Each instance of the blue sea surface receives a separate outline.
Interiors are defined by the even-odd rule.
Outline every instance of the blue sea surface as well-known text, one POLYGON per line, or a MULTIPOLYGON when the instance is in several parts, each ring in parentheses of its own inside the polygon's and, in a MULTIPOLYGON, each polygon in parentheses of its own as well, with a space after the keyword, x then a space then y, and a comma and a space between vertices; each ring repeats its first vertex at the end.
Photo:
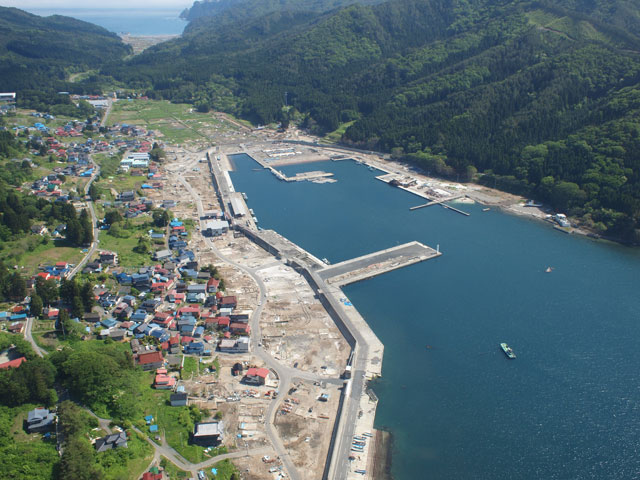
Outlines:
POLYGON ((101 26, 117 34, 126 33, 136 36, 155 35, 178 35, 182 33, 188 22, 179 18, 181 11, 176 9, 153 9, 133 8, 129 9, 113 8, 80 9, 76 8, 33 8, 26 11, 41 16, 59 15, 68 16, 101 26))
POLYGON ((385 345, 382 377, 373 386, 380 400, 375 426, 391 430, 394 436, 392 473, 396 480, 425 479, 571 479, 640 478, 640 251, 560 233, 544 223, 504 214, 494 209, 484 213, 480 205, 458 205, 472 216, 466 217, 436 206, 409 212, 409 207, 423 203, 423 199, 374 179, 377 174, 352 161, 327 162, 281 168, 288 176, 300 171, 321 170, 335 172, 336 184, 282 183, 245 155, 232 156, 237 171, 230 173, 237 191, 244 192, 262 227, 274 229, 317 256, 333 263, 413 240, 440 247, 443 256, 346 287, 344 291, 385 345), (504 341, 513 347, 518 359, 509 361, 498 346, 504 341))

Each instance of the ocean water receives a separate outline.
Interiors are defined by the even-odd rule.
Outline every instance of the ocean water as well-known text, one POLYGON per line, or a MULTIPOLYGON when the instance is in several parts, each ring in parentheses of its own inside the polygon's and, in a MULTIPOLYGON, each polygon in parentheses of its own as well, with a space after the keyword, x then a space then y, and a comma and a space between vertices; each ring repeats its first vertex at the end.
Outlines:
POLYGON ((126 33, 136 36, 155 35, 178 35, 182 33, 188 22, 180 19, 181 9, 151 9, 133 8, 129 9, 115 8, 99 8, 93 9, 71 8, 33 8, 26 11, 41 16, 47 16, 56 14, 71 17, 101 26, 117 34, 126 33))
POLYGON ((563 234, 542 223, 494 211, 482 212, 481 205, 461 205, 472 216, 466 217, 436 206, 410 212, 409 207, 423 202, 415 196, 375 180, 376 173, 352 161, 316 163, 282 168, 289 175, 299 171, 322 170, 335 172, 337 184, 281 183, 245 155, 233 156, 237 171, 230 173, 237 191, 245 191, 262 227, 275 229, 317 256, 335 262, 413 240, 440 247, 444 256, 346 287, 345 292, 385 345, 382 378, 373 386, 380 399, 375 426, 388 429, 394 434, 392 474, 396 480, 425 479, 623 479, 640 478, 640 295, 640 251, 563 234), (497 345, 508 341, 517 355, 517 360, 508 360, 497 345), (555 267, 552 273, 543 272, 547 266, 555 267))

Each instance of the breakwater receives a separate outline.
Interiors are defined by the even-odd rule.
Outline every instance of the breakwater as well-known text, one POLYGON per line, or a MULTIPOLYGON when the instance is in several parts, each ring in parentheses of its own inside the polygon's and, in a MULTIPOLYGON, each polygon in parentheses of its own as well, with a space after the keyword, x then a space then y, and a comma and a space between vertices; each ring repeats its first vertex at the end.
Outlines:
MULTIPOLYGON (((262 226, 274 229, 318 258, 326 257, 335 263, 416 239, 427 245, 441 245, 447 255, 346 286, 342 290, 386 346, 383 375, 373 387, 380 400, 376 410, 376 425, 386 425, 394 435, 392 475, 398 480, 421 478, 495 479, 507 471, 516 478, 633 478, 640 465, 634 451, 639 446, 636 434, 640 424, 634 413, 640 404, 638 371, 640 326, 637 321, 640 256, 639 251, 561 234, 543 224, 474 205, 465 206, 472 216, 453 215, 440 207, 408 211, 416 202, 413 195, 375 180, 376 173, 351 161, 327 162, 310 168, 334 172, 337 184, 281 183, 266 171, 254 172, 252 160, 238 158, 232 176, 238 190, 246 191, 262 226), (504 340, 514 347, 518 360, 508 361, 497 345, 504 340), (546 266, 554 267, 552 274, 545 273, 546 266)), ((283 169, 288 176, 309 167, 294 165, 283 169)))

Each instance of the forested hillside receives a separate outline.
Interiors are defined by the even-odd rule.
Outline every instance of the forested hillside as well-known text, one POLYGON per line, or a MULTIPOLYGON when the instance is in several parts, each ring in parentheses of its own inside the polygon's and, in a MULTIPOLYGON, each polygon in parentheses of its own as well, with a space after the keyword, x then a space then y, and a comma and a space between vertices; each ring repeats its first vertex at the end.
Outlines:
POLYGON ((185 9, 181 14, 181 18, 193 22, 199 19, 211 17, 219 17, 222 22, 259 17, 273 12, 284 11, 326 12, 341 7, 356 3, 363 4, 369 4, 382 3, 382 0, 259 0, 206 0, 202 1, 195 1, 191 8, 185 9))
MULTIPOLYGON (((66 80, 71 72, 94 68, 98 68, 106 62, 118 60, 130 53, 130 47, 122 43, 119 37, 101 27, 72 18, 56 15, 48 17, 41 17, 13 8, 0 7, 0 82, 3 91, 13 91, 20 92, 28 89, 50 92, 73 89, 77 93, 95 93, 101 91, 98 83, 92 82, 69 84, 66 80)), ((18 103, 25 97, 18 94, 18 103)))
POLYGON ((180 39, 157 46, 123 66, 104 70, 135 87, 147 88, 152 96, 195 103, 200 109, 221 108, 259 123, 288 120, 296 111, 305 116, 304 125, 319 133, 332 131, 345 124, 349 125, 342 139, 347 144, 386 151, 440 175, 467 178, 477 171, 485 174, 480 181, 551 203, 555 208, 572 213, 594 229, 630 239, 636 237, 640 213, 640 9, 635 1, 563 0, 554 2, 505 0, 400 0, 374 5, 353 5, 327 13, 283 9, 241 22, 210 28, 206 20, 194 23, 180 39), (283 108, 285 91, 290 108, 283 108))

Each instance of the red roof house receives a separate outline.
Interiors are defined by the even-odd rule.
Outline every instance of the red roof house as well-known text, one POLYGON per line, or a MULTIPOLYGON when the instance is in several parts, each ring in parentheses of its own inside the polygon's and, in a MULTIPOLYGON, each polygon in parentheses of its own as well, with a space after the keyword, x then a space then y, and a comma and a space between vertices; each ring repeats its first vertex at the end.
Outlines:
POLYGON ((21 357, 16 359, 6 362, 0 364, 0 369, 16 368, 18 367, 23 363, 27 361, 25 357, 21 357))
POLYGON ((164 362, 164 359, 161 352, 149 352, 137 355, 137 364, 143 368, 143 370, 151 370, 161 368, 164 362))

